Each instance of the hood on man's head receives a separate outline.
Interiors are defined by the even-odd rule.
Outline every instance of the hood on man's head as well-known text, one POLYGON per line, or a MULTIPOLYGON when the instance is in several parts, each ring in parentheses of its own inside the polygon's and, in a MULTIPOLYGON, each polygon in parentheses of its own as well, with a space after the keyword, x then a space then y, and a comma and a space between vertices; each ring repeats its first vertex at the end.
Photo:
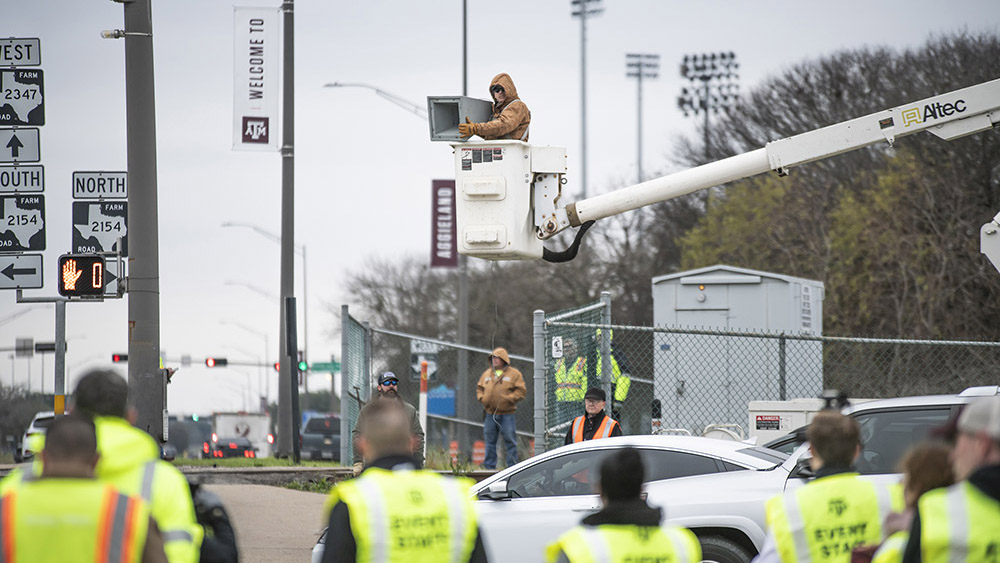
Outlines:
POLYGON ((490 358, 494 357, 494 356, 499 358, 505 362, 505 364, 510 365, 510 360, 508 352, 502 347, 499 347, 492 351, 490 358))
POLYGON ((518 98, 516 88, 511 77, 506 73, 500 73, 493 78, 490 84, 490 96, 492 100, 492 90, 493 86, 498 85, 504 87, 506 103, 518 98))

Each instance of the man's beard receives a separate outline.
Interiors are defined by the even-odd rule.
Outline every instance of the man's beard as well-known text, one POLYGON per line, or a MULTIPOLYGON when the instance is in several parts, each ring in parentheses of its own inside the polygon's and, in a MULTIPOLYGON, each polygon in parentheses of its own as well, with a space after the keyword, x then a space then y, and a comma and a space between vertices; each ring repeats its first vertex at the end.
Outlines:
POLYGON ((398 398, 397 390, 393 388, 390 388, 380 392, 381 397, 394 398, 398 398))

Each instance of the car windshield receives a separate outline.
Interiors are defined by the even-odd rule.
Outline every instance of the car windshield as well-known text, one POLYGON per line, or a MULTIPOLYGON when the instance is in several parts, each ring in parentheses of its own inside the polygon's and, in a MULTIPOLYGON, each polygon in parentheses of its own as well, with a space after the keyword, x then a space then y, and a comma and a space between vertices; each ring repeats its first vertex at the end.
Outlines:
POLYGON ((777 464, 783 463, 788 457, 788 453, 781 452, 760 446, 755 446, 738 450, 739 453, 755 457, 759 459, 777 464))
POLYGON ((304 432, 313 433, 319 433, 340 434, 340 420, 335 418, 323 418, 317 417, 309 420, 306 425, 304 432))
POLYGON ((46 417, 44 418, 39 418, 33 421, 33 426, 36 428, 43 429, 48 427, 53 421, 55 417, 46 417))

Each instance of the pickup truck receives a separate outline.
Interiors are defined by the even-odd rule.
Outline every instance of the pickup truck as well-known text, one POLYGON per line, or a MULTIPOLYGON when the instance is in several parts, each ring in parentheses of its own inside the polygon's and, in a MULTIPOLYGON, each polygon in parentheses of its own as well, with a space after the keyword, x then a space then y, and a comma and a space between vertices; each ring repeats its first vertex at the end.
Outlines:
POLYGON ((300 449, 302 457, 306 459, 319 459, 340 461, 340 419, 339 415, 314 416, 305 423, 300 435, 300 449))

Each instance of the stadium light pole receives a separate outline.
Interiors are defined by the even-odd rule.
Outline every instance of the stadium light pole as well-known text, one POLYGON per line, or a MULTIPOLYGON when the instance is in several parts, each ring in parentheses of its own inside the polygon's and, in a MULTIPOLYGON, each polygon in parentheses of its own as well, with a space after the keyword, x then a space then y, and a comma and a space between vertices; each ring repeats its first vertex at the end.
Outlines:
POLYGON ((733 106, 738 98, 739 65, 733 52, 707 53, 684 56, 680 69, 681 76, 689 81, 689 86, 683 87, 680 95, 677 100, 678 106, 685 116, 702 114, 704 121, 703 125, 704 159, 706 163, 710 160, 709 149, 709 113, 718 113, 733 106))
POLYGON ((604 11, 600 5, 602 0, 571 0, 572 10, 571 15, 580 18, 581 28, 581 157, 581 199, 586 199, 587 195, 587 138, 586 119, 587 113, 586 92, 587 88, 586 75, 586 24, 588 17, 599 14, 604 11))
POLYGON ((646 54, 626 53, 626 78, 637 78, 637 177, 638 183, 642 183, 643 179, 642 157, 643 153, 642 142, 642 86, 644 78, 657 78, 659 67, 659 54, 646 54))

